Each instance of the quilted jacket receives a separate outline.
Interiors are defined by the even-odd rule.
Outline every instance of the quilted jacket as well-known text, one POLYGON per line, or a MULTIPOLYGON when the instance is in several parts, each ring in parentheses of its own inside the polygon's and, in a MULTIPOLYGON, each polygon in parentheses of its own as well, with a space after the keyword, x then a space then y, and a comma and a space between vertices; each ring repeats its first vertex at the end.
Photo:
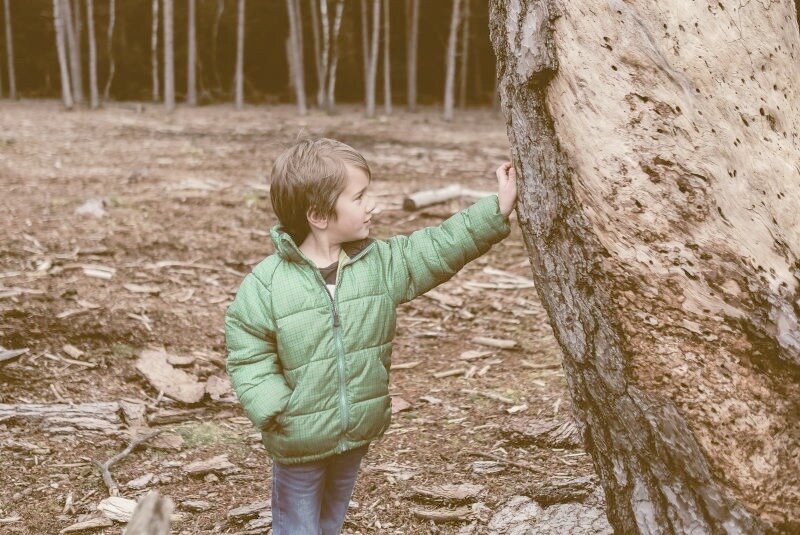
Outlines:
POLYGON ((328 292, 319 271, 279 225, 270 232, 277 252, 264 259, 246 276, 224 318, 228 352, 227 369, 239 399, 249 419, 262 433, 263 444, 276 461, 286 464, 314 461, 364 445, 381 436, 390 425, 389 374, 396 321, 396 307, 448 280, 468 262, 482 255, 511 232, 508 221, 500 212, 496 194, 480 200, 436 226, 384 240, 371 240, 354 256, 341 255, 334 299, 328 292))

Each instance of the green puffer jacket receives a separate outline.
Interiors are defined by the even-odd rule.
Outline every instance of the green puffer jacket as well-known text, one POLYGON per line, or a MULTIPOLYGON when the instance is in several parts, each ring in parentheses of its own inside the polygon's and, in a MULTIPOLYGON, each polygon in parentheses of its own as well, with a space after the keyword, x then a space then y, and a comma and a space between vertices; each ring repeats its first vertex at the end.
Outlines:
POLYGON ((276 461, 286 464, 313 461, 363 445, 381 436, 389 426, 392 412, 388 384, 397 307, 448 280, 468 262, 480 256, 510 233, 509 223, 500 213, 497 195, 491 195, 454 215, 440 225, 384 240, 373 240, 352 258, 341 256, 334 300, 330 297, 318 268, 302 254, 289 235, 276 225, 271 233, 277 254, 269 255, 246 276, 225 316, 225 330, 228 349, 227 370, 246 413, 258 430, 274 422, 277 430, 262 432, 263 444, 276 461))

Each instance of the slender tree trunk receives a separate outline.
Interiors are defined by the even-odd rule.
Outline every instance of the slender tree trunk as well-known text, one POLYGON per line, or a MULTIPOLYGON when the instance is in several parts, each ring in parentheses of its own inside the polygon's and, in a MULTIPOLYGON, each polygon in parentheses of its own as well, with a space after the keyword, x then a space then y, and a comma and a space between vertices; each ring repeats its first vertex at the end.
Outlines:
POLYGON ((62 4, 63 12, 61 17, 65 28, 69 54, 70 78, 72 85, 72 92, 75 104, 81 104, 84 102, 82 84, 82 75, 80 49, 80 44, 77 39, 75 27, 75 20, 73 16, 72 9, 71 0, 61 0, 62 4))
POLYGON ((175 108, 175 90, 174 67, 174 38, 173 31, 174 27, 173 0, 164 0, 163 9, 164 54, 164 101, 167 112, 172 112, 175 108))
POLYGON ((238 0, 237 25, 237 41, 236 56, 235 79, 235 107, 240 110, 243 106, 244 100, 243 84, 244 85, 243 65, 244 61, 244 39, 245 27, 244 23, 245 13, 245 0, 238 0))
POLYGON ((224 10, 225 4, 225 0, 217 0, 217 7, 214 22, 212 26, 211 58, 213 74, 216 85, 217 92, 222 92, 222 86, 219 74, 217 53, 218 47, 219 26, 224 10))
POLYGON ((11 17, 10 8, 10 0, 4 0, 5 31, 7 63, 8 71, 9 97, 12 99, 17 99, 17 95, 15 71, 13 40, 11 17))
MULTIPOLYGON (((319 0, 320 4, 320 15, 322 34, 322 46, 321 61, 323 73, 323 87, 325 87, 328 81, 330 65, 330 47, 331 43, 330 34, 331 30, 328 12, 328 4, 327 0, 319 0)), ((326 107, 329 105, 326 101, 326 107)))
POLYGON ((366 105, 368 91, 369 93, 369 60, 370 56, 369 51, 369 37, 370 33, 369 28, 369 21, 367 0, 360 0, 360 9, 361 31, 363 65, 364 95, 364 100, 366 105))
POLYGON ((81 102, 85 101, 85 96, 83 82, 83 27, 81 11, 81 0, 67 0, 68 3, 71 3, 72 19, 75 35, 75 40, 77 44, 77 68, 79 77, 81 93, 81 102))
POLYGON ((316 101, 319 108, 323 108, 325 101, 325 91, 326 83, 324 71, 322 69, 321 47, 320 40, 319 15, 317 5, 315 0, 309 0, 309 7, 311 15, 312 36, 313 40, 314 60, 317 83, 316 101))
POLYGON ((335 93, 336 77, 339 54, 339 38, 343 15, 344 7, 344 0, 337 0, 333 26, 332 45, 331 43, 332 54, 329 73, 327 75, 328 84, 327 89, 326 107, 328 112, 333 113, 335 106, 335 93))
POLYGON ((800 102, 796 97, 800 85, 799 36, 795 1, 781 0, 728 5, 689 1, 636 3, 601 0, 491 0, 491 39, 497 60, 500 95, 519 186, 518 216, 538 291, 563 352, 563 365, 577 420, 605 491, 608 518, 618 534, 800 533, 800 493, 798 487, 800 368, 800 144, 788 134, 800 131, 800 102))
POLYGON ((460 6, 461 0, 453 0, 450 28, 446 58, 446 69, 444 99, 444 119, 448 121, 453 120, 454 90, 456 59, 456 54, 458 29, 460 18, 460 6))
POLYGON ((381 0, 373 0, 373 5, 371 27, 371 45, 369 59, 369 69, 367 81, 366 110, 366 117, 375 117, 376 88, 378 51, 380 34, 380 26, 381 19, 380 15, 381 7, 381 0))
POLYGON ((116 0, 109 0, 109 20, 107 30, 107 54, 109 58, 109 66, 107 78, 104 88, 104 94, 103 101, 109 101, 110 89, 114 78, 115 70, 115 62, 113 52, 113 39, 115 26, 116 12, 116 0))
POLYGON ((290 30, 287 48, 295 93, 297 103, 297 110, 300 115, 305 115, 307 112, 305 97, 304 71, 299 28, 300 22, 298 14, 296 10, 297 5, 295 0, 286 0, 286 4, 290 30))
POLYGON ((408 28, 407 45, 407 102, 408 110, 412 112, 416 110, 417 100, 417 52, 418 36, 419 14, 419 0, 409 0, 408 28))
POLYGON ((58 56, 62 95, 62 102, 67 109, 72 109, 73 102, 66 49, 63 7, 62 0, 53 0, 53 12, 57 52, 58 56))
POLYGON ((187 69, 187 105, 192 106, 197 106, 197 88, 196 73, 197 59, 196 36, 196 0, 188 0, 188 52, 187 56, 188 60, 187 69))
POLYGON ((468 68, 468 58, 470 35, 470 6, 471 0, 464 0, 464 8, 462 20, 462 27, 461 50, 459 72, 459 109, 466 109, 467 82, 468 68))
POLYGON ((384 67, 383 71, 384 77, 384 110, 386 115, 390 115, 392 111, 391 80, 390 47, 390 7, 389 0, 383 0, 384 20, 384 55, 383 59, 384 67))
POLYGON ((94 9, 93 0, 86 0, 88 42, 89 48, 89 73, 90 95, 90 105, 93 110, 99 108, 99 98, 97 74, 97 58, 96 39, 94 21, 94 9))
POLYGON ((159 79, 158 44, 159 20, 159 8, 160 0, 152 0, 151 15, 152 13, 151 24, 151 70, 152 98, 153 102, 159 102, 160 98, 159 79))

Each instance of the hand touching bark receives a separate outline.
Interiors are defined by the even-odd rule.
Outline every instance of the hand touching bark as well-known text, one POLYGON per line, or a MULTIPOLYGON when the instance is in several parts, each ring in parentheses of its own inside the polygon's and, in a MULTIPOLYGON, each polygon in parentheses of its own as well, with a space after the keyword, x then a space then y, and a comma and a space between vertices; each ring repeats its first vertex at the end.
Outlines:
POLYGON ((516 171, 511 162, 506 162, 497 168, 496 174, 498 181, 498 194, 500 210, 504 217, 508 217, 515 207, 517 195, 516 176, 516 171))

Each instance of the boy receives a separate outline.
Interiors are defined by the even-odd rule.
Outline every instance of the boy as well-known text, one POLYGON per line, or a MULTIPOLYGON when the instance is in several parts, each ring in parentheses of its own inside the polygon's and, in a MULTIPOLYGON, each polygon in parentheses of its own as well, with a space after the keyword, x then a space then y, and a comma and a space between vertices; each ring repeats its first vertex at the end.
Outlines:
POLYGON ((383 241, 368 238, 374 204, 367 195, 371 174, 366 160, 352 148, 338 141, 323 139, 301 141, 279 155, 271 172, 271 201, 280 222, 270 233, 277 252, 259 263, 243 281, 225 317, 228 350, 227 371, 248 417, 262 433, 263 443, 273 458, 272 515, 273 535, 332 535, 340 532, 362 458, 370 442, 383 435, 390 423, 391 407, 388 385, 397 306, 448 280, 469 261, 478 257, 510 233, 508 218, 516 199, 516 179, 510 162, 497 169, 498 195, 488 196, 439 225, 383 241))

